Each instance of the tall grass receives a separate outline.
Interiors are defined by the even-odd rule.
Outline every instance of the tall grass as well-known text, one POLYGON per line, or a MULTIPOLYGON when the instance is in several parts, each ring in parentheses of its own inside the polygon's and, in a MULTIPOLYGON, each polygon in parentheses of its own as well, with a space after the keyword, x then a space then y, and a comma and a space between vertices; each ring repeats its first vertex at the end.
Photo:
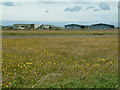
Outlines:
POLYGON ((2 84, 4 88, 114 88, 118 87, 118 73, 117 75, 118 69, 118 45, 117 36, 94 36, 84 37, 86 36, 81 37, 77 36, 75 37, 71 36, 57 37, 52 36, 54 37, 35 37, 27 38, 29 37, 23 38, 3 38, 3 57, 2 62, 3 78, 3 82, 2 84))

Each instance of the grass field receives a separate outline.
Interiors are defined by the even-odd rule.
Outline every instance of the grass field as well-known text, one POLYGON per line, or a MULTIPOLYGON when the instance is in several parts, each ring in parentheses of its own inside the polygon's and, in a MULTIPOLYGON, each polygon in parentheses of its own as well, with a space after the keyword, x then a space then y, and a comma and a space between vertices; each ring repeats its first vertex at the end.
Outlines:
POLYGON ((117 35, 118 33, 118 29, 102 29, 98 30, 94 29, 96 30, 90 30, 92 29, 88 30, 90 29, 86 30, 88 29, 74 30, 68 30, 64 29, 66 30, 3 30, 2 33, 4 35, 117 35))
POLYGON ((24 37, 10 38, 3 38, 3 56, 2 61, 3 79, 2 86, 5 88, 114 88, 118 87, 118 45, 117 36, 85 36, 81 37, 77 36, 73 37, 74 36, 66 36, 56 37, 52 36, 53 37, 28 37, 22 38, 24 37))

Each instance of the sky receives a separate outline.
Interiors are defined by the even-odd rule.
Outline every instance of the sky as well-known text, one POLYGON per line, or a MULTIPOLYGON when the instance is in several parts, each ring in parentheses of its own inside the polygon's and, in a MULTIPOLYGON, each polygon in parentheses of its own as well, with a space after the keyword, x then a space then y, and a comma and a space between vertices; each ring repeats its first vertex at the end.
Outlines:
POLYGON ((17 23, 26 23, 45 24, 54 24, 59 26, 63 26, 66 24, 75 23, 80 24, 84 24, 88 25, 92 24, 101 23, 113 24, 117 26, 118 24, 118 1, 120 0, 100 0, 102 1, 96 0, 2 0, 2 2, 0 4, 0 12, 2 13, 0 17, 0 21, 2 21, 2 23, 0 24, 7 25, 11 25, 17 23))

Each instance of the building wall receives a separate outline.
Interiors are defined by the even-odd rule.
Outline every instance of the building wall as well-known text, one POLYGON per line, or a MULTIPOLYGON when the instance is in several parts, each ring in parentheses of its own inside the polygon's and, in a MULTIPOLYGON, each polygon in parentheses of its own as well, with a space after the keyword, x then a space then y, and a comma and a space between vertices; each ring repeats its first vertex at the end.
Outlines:
POLYGON ((24 27, 14 26, 13 29, 26 29, 24 27))
POLYGON ((42 25, 41 25, 36 29, 49 29, 50 26, 42 25))
POLYGON ((51 27, 49 26, 43 26, 43 29, 49 29, 51 27))
POLYGON ((82 27, 78 26, 65 26, 65 29, 80 29, 82 27))
POLYGON ((41 26, 42 25, 34 24, 34 29, 39 29, 37 28, 41 26))
POLYGON ((2 29, 13 29, 13 27, 11 26, 2 26, 2 29))
POLYGON ((102 29, 107 28, 111 28, 111 26, 103 25, 98 25, 94 26, 91 26, 92 29, 102 29))

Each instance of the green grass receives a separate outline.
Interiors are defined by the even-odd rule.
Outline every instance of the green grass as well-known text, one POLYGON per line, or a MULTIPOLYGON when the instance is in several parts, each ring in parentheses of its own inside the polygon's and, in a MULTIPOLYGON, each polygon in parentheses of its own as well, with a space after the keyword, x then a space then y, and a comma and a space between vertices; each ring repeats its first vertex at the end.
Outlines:
POLYGON ((4 88, 8 87, 9 88, 117 88, 118 86, 118 45, 117 36, 91 36, 87 37, 85 36, 81 37, 77 36, 68 36, 56 37, 52 36, 50 37, 30 37, 32 38, 27 37, 23 38, 24 37, 19 37, 3 38, 3 52, 2 56, 3 56, 2 62, 3 78, 3 83, 2 83, 4 88))
POLYGON ((51 84, 47 87, 50 88, 56 88, 60 87, 61 88, 62 87, 67 88, 71 88, 72 85, 72 88, 111 88, 109 87, 113 88, 118 87, 117 84, 119 84, 115 81, 119 79, 116 77, 118 77, 116 73, 116 75, 112 74, 99 74, 101 75, 98 74, 97 76, 97 74, 89 77, 92 79, 88 81, 84 79, 74 78, 69 79, 66 83, 66 81, 60 81, 60 83, 58 84, 53 84, 55 85, 51 84), (96 83, 93 83, 94 82, 96 83))

